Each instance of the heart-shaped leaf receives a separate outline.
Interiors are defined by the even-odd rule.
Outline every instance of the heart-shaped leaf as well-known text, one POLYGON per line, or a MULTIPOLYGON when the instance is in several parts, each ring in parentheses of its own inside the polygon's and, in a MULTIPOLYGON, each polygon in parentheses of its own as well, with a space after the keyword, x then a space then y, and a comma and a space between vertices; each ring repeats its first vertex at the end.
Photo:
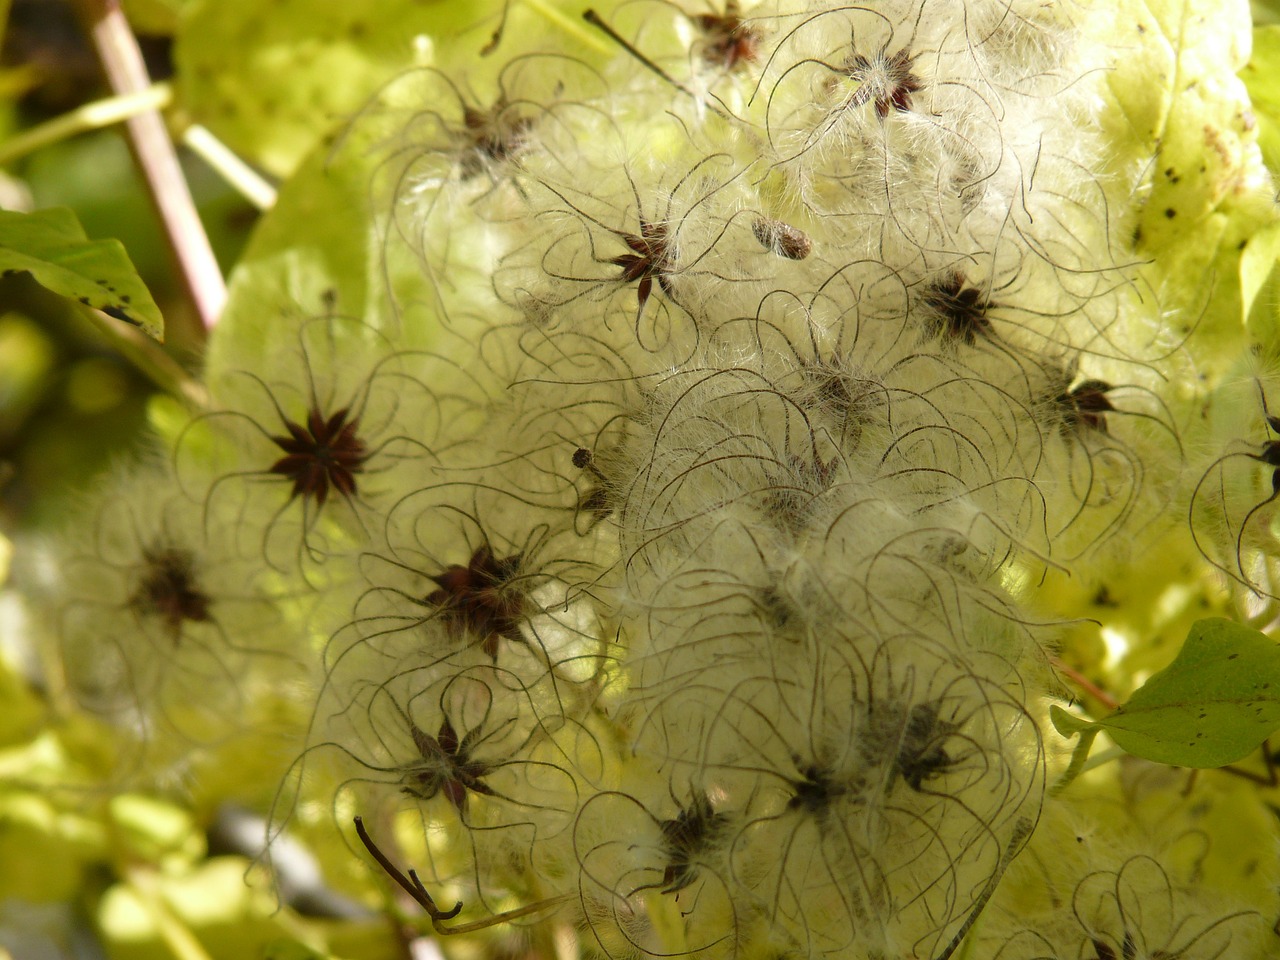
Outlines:
POLYGON ((1050 708, 1050 720, 1065 739, 1080 735, 1069 766, 1053 789, 1060 792, 1083 770, 1092 741, 1104 730, 1124 752, 1168 765, 1196 768, 1218 768, 1244 758, 1280 727, 1280 645, 1259 631, 1227 619, 1215 618, 1195 622, 1175 661, 1147 681, 1126 702, 1101 721, 1087 721, 1055 706, 1050 708))
POLYGON ((1099 724, 1123 750, 1137 756, 1172 765, 1200 768, 1220 767, 1244 758, 1280 727, 1280 644, 1258 631, 1225 618, 1196 621, 1175 661, 1155 675, 1099 724))

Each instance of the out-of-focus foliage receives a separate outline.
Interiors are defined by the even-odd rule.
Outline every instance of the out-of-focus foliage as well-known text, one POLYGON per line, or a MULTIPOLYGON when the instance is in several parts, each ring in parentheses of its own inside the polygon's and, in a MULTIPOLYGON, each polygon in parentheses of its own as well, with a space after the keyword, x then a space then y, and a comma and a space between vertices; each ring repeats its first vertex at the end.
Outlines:
POLYGON ((181 102, 192 118, 207 125, 242 155, 276 176, 288 176, 316 145, 359 113, 376 90, 409 67, 433 66, 461 71, 474 92, 484 97, 502 64, 520 51, 564 47, 590 53, 592 37, 578 18, 583 5, 567 0, 553 0, 547 5, 569 29, 568 36, 535 9, 505 0, 382 0, 375 4, 336 4, 301 0, 231 7, 223 0, 193 0, 182 5, 175 34, 175 57, 181 102), (483 57, 501 26, 500 53, 483 57))

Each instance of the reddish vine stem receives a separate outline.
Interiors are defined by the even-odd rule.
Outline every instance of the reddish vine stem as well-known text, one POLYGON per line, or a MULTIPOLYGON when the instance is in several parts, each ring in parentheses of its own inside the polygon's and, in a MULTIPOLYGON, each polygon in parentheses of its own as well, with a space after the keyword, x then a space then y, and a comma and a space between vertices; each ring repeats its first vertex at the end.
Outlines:
POLYGON ((1099 687, 1081 673, 1068 665, 1056 656, 1050 656, 1049 659, 1054 668, 1069 679, 1087 694, 1097 699, 1106 709, 1113 710, 1120 705, 1117 700, 1099 687))
MULTIPOLYGON (((126 121, 127 138, 178 265, 180 276, 203 328, 192 333, 201 342, 216 323, 226 299, 226 285, 199 216, 163 118, 158 111, 148 111, 126 121)), ((78 0, 90 36, 113 94, 132 94, 149 88, 151 83, 140 48, 120 6, 120 0, 78 0)))

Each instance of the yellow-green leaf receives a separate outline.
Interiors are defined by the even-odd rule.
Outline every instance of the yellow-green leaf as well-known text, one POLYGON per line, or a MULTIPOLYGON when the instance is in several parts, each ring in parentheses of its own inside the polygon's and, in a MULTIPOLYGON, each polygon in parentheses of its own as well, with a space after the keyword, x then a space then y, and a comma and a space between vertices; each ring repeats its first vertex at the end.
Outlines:
POLYGON ((392 77, 421 60, 424 42, 463 48, 473 57, 495 27, 502 4, 493 0, 430 0, 385 0, 372 4, 336 4, 322 0, 294 0, 273 4, 227 0, 202 0, 183 10, 175 48, 181 102, 194 118, 210 127, 234 150, 278 176, 289 176, 326 133, 359 112, 368 97, 392 77))
POLYGON ((1253 33, 1253 46, 1251 58, 1241 74, 1250 95, 1253 114, 1258 124, 1258 137, 1265 163, 1273 172, 1280 168, 1280 24, 1256 28, 1253 33))
POLYGON ((1256 233, 1246 243, 1240 262, 1240 269, 1244 319, 1248 320, 1254 304, 1270 277, 1280 256, 1280 223, 1272 223, 1256 233))
MULTIPOLYGON (((355 118, 372 105, 371 97, 385 84, 415 67, 431 66, 452 72, 466 97, 488 103, 497 96, 501 68, 524 53, 561 51, 577 59, 613 57, 615 48, 581 19, 581 11, 591 4, 577 0, 539 0, 535 3, 506 0, 380 0, 376 3, 334 3, 329 0, 288 0, 267 4, 252 0, 192 0, 183 6, 175 43, 178 99, 194 120, 207 126, 240 155, 280 177, 288 177, 329 132, 355 118)), ((619 5, 617 0, 601 0, 593 5, 606 12, 619 5)))

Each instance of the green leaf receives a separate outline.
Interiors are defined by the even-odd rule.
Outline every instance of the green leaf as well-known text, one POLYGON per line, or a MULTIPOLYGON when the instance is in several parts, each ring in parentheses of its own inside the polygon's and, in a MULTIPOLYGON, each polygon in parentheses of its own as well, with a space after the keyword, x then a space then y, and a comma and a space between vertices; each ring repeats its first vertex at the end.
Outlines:
POLYGON ((368 192, 369 167, 349 162, 346 152, 332 161, 325 149, 315 152, 282 187, 276 205, 260 221, 243 256, 230 275, 227 302, 206 356, 206 381, 215 384, 226 371, 242 369, 247 359, 295 347, 297 320, 334 309, 357 318, 376 311, 379 298, 370 295, 371 280, 378 272, 375 225, 368 192))
POLYGON ((1061 736, 1068 739, 1078 734, 1097 727, 1097 723, 1076 716, 1055 705, 1050 707, 1050 718, 1055 728, 1061 736))
POLYGON ((1258 136, 1265 163, 1273 172, 1280 168, 1280 24, 1256 28, 1253 33, 1253 45, 1251 58, 1241 74, 1249 93, 1254 117, 1258 124, 1258 136))
POLYGON ((72 898, 82 881, 83 861, 75 844, 63 834, 67 818, 48 799, 26 791, 0 793, 0 855, 6 863, 19 865, 17 870, 6 871, 0 882, 0 896, 42 903, 72 898))
POLYGON ((201 860, 207 853, 203 835, 195 829, 190 812, 181 807, 144 794, 124 793, 112 797, 108 803, 114 838, 121 850, 134 860, 155 864, 163 863, 172 868, 184 868, 201 860))
POLYGON ((1169 667, 1151 677, 1129 700, 1098 724, 1124 750, 1136 756, 1171 765, 1199 768, 1219 767, 1244 758, 1280 727, 1280 646, 1264 634, 1228 619, 1216 618, 1195 622, 1179 655, 1169 667))
POLYGON ((1240 261, 1240 271, 1244 318, 1248 319, 1259 294, 1264 290, 1280 256, 1280 223, 1272 223, 1257 232, 1246 243, 1240 261))
POLYGON ((157 340, 163 340, 163 317, 120 242, 114 239, 89 240, 74 213, 67 208, 53 208, 30 213, 0 211, 0 274, 27 273, 47 289, 137 326, 157 340))
POLYGON ((1077 734, 1096 729, 1098 725, 1096 721, 1088 721, 1082 717, 1076 717, 1074 713, 1069 713, 1060 707, 1049 707, 1048 716, 1051 720, 1056 731, 1069 740, 1077 734))

